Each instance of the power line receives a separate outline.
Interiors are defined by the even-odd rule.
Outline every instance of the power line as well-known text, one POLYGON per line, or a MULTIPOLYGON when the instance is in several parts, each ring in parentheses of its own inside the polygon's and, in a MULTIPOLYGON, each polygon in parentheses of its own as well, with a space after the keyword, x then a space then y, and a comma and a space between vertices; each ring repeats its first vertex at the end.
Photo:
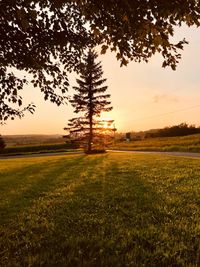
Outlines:
POLYGON ((153 118, 167 115, 176 113, 189 110, 191 109, 198 108, 200 107, 200 105, 195 105, 197 106, 192 106, 187 108, 176 110, 169 112, 155 115, 141 118, 139 119, 133 120, 135 121, 149 119, 153 118))

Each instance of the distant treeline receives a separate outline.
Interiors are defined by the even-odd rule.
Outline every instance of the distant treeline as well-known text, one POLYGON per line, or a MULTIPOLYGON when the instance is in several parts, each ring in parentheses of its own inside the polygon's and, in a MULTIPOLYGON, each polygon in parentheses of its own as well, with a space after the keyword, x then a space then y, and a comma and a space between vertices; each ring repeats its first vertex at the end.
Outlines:
POLYGON ((181 124, 169 127, 166 127, 162 129, 160 129, 154 132, 148 132, 145 134, 145 138, 160 137, 168 137, 183 136, 195 134, 200 133, 200 127, 198 127, 198 128, 193 125, 189 125, 186 123, 181 123, 181 124))
POLYGON ((76 149, 77 147, 77 145, 75 144, 66 144, 67 143, 63 144, 46 145, 36 146, 30 146, 12 147, 5 147, 4 149, 0 149, 0 155, 3 154, 17 154, 15 155, 26 153, 42 153, 47 152, 45 153, 54 152, 63 152, 69 149, 76 149))
POLYGON ((3 138, 6 144, 6 147, 21 146, 43 145, 58 144, 64 143, 64 141, 62 135, 44 135, 40 134, 42 135, 4 135, 3 138))

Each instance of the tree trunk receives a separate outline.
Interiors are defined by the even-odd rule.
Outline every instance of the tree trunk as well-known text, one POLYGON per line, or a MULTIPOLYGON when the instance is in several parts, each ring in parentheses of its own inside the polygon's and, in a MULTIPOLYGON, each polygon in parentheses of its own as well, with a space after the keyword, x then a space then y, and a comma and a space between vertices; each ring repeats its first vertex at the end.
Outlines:
POLYGON ((93 110, 92 95, 93 97, 92 88, 92 81, 91 72, 90 75, 89 80, 90 82, 88 95, 89 97, 89 130, 88 147, 88 151, 90 154, 92 150, 93 134, 93 110))
POLYGON ((88 146, 88 152, 90 153, 92 150, 93 134, 93 123, 92 118, 92 114, 91 112, 89 119, 89 131, 88 146))

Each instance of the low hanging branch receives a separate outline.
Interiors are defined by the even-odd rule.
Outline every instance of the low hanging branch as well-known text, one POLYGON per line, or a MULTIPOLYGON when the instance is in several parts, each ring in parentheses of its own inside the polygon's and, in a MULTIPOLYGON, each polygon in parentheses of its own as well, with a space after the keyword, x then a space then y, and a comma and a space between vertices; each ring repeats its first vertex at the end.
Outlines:
POLYGON ((25 88, 26 84, 20 76, 16 77, 19 82, 13 84, 12 68, 25 72, 32 76, 31 84, 41 90, 44 94, 44 99, 49 100, 59 105, 65 102, 68 86, 67 73, 73 71, 80 73, 81 69, 80 62, 84 53, 88 47, 100 45, 102 54, 109 49, 114 52, 121 65, 127 65, 129 61, 148 61, 154 54, 159 53, 163 56, 163 67, 170 66, 174 71, 181 57, 180 53, 187 41, 184 39, 174 43, 171 41, 176 27, 186 24, 187 26, 200 25, 200 0, 173 0, 169 1, 153 0, 141 0, 137 1, 129 0, 124 1, 120 0, 90 0, 47 0, 43 1, 39 0, 19 0, 8 1, 0 1, 0 107, 1 121, 5 121, 10 117, 23 116, 24 106, 20 92, 25 88))

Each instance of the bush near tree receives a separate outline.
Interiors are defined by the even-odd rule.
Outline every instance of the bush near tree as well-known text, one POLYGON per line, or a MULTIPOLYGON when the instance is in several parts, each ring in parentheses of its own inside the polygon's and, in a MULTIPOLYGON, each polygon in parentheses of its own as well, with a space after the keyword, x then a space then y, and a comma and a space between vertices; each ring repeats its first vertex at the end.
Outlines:
POLYGON ((4 149, 6 146, 5 142, 2 136, 0 134, 0 150, 4 149))

